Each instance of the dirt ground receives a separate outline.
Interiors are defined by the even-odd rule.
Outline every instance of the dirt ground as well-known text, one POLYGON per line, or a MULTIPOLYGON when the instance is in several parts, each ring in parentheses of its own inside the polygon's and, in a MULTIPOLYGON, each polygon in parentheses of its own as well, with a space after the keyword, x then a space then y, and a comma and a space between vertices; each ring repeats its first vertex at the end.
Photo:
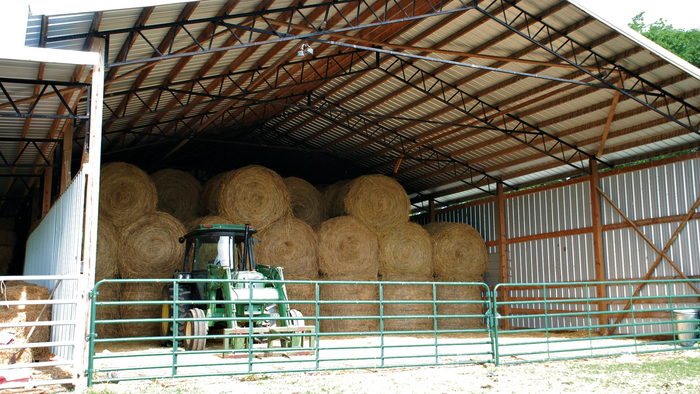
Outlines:
MULTIPOLYGON (((96 384, 90 393, 183 393, 359 393, 396 392, 408 393, 493 392, 503 393, 618 392, 659 392, 700 393, 700 351, 697 346, 679 351, 642 354, 628 354, 604 357, 604 353, 595 354, 589 347, 602 347, 597 338, 569 343, 571 353, 550 353, 557 357, 577 356, 584 357, 587 352, 591 357, 574 360, 550 361, 496 366, 488 361, 489 355, 463 355, 490 351, 488 336, 441 338, 441 362, 458 364, 435 367, 420 367, 370 368, 351 370, 342 369, 358 365, 356 358, 368 357, 362 364, 372 365, 376 350, 367 350, 378 344, 379 338, 346 338, 324 341, 323 346, 329 348, 322 353, 327 362, 321 365, 326 370, 313 372, 284 372, 290 369, 310 368, 314 356, 277 357, 261 359, 255 374, 246 373, 247 359, 233 360, 224 357, 222 353, 188 356, 177 361, 182 364, 208 364, 178 371, 196 376, 219 372, 223 376, 157 379, 148 376, 167 375, 167 370, 151 369, 155 365, 169 362, 173 355, 162 355, 165 349, 151 343, 143 343, 97 348, 95 354, 107 356, 118 354, 152 354, 156 356, 97 360, 96 368, 110 369, 135 368, 115 372, 120 378, 141 377, 146 379, 96 384)), ((542 338, 527 336, 504 338, 501 361, 514 363, 547 358, 546 350, 557 351, 556 346, 539 344, 542 338)), ((407 363, 422 352, 432 352, 433 348, 390 346, 395 345, 418 345, 435 339, 429 338, 400 337, 384 339, 385 355, 393 357, 385 360, 385 365, 407 363)), ((65 387, 47 387, 30 390, 12 390, 16 392, 46 393, 67 391, 65 387)), ((651 345, 640 350, 652 351, 662 349, 664 345, 651 345)), ((615 340, 615 346, 629 346, 632 341, 615 340)), ((114 372, 100 372, 97 376, 103 378, 114 372)), ((213 342, 207 348, 219 348, 220 344, 213 342)), ((612 346, 611 339, 604 339, 612 346)))

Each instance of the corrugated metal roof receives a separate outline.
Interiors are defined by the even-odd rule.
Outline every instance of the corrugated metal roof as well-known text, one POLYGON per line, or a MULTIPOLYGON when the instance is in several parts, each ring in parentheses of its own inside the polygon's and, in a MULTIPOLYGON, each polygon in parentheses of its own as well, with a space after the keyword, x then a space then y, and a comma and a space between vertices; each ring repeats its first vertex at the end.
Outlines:
MULTIPOLYGON (((561 157, 570 158, 575 166, 582 166, 574 148, 586 155, 597 155, 620 73, 599 74, 618 66, 624 68, 624 90, 619 99, 601 160, 608 163, 698 147, 700 115, 691 109, 700 106, 700 71, 628 29, 616 27, 585 10, 576 1, 544 0, 521 0, 514 6, 499 2, 480 2, 486 13, 475 9, 398 23, 349 29, 338 10, 350 15, 354 2, 329 9, 326 35, 317 38, 392 51, 377 53, 360 48, 364 61, 325 57, 354 50, 329 43, 295 40, 276 43, 264 32, 273 25, 285 32, 293 1, 240 1, 212 0, 159 6, 67 15, 52 15, 48 17, 47 47, 83 50, 86 35, 109 35, 109 62, 121 62, 120 52, 129 41, 127 60, 138 62, 108 68, 104 116, 105 134, 104 161, 125 160, 149 170, 170 167, 224 171, 251 158, 287 176, 319 169, 312 182, 327 183, 373 171, 395 176, 417 200, 432 198, 453 202, 484 194, 470 184, 465 165, 506 183, 507 188, 576 173, 561 157), (241 160, 212 159, 208 151, 218 149, 215 142, 190 143, 164 160, 179 138, 190 138, 201 132, 202 138, 246 142, 246 146, 230 145, 229 156, 239 154, 241 160), (201 45, 216 52, 148 62, 159 45, 171 46, 172 53, 198 50, 191 37, 201 37, 201 45), (199 22, 184 25, 170 42, 165 37, 186 6, 194 8, 186 20, 199 22), (627 93, 663 112, 665 108, 691 122, 694 132, 631 97, 627 93), (220 23, 213 38, 206 35, 213 27, 209 19, 224 11, 235 37, 220 23), (640 83, 641 79, 664 88, 661 99, 640 96, 639 91, 655 89, 640 83), (315 56, 296 57, 301 42, 310 44, 315 56), (549 26, 532 40, 525 36, 543 26, 537 17, 549 26), (692 111, 687 115, 673 97, 681 98, 692 111), (580 63, 584 70, 565 63, 558 55, 580 63), (513 31, 496 19, 505 17, 517 28, 513 31), (568 144, 563 155, 553 137, 568 144), (70 40, 54 41, 59 36, 83 34, 70 40), (257 13, 254 33, 245 30, 253 24, 252 13, 257 13), (376 69, 348 75, 351 64, 354 69, 376 69), (281 156, 274 146, 293 148, 281 156), (240 72, 228 78, 211 78, 230 72, 240 72), (524 11, 534 25, 524 26, 524 11), (94 21, 99 21, 96 32, 89 32, 94 21), (423 58, 407 58, 400 54, 415 54, 423 58), (305 84, 298 79, 303 65, 305 84), (596 51, 594 57, 578 44, 596 51), (245 47, 259 40, 265 45, 245 47), (309 163, 323 156, 323 164, 309 163), (546 31, 553 34, 551 42, 547 41, 546 31), (595 70, 596 61, 606 69, 595 70), (237 46, 221 52, 216 48, 237 46), (505 13, 496 8, 506 4, 505 13)), ((306 8, 293 14, 290 34, 309 34, 309 22, 319 28, 327 12, 321 8, 306 8)), ((2 60, 0 77, 37 78, 39 65, 25 63, 20 67, 2 60)), ((30 14, 25 45, 39 47, 42 17, 30 14)), ((384 15, 383 0, 361 2, 359 23, 377 22, 366 6, 375 6, 377 15, 384 15)), ((75 67, 47 65, 44 79, 69 80, 75 67)), ((2 135, 20 135, 25 122, 3 118, 0 122, 2 135)), ((32 121, 31 134, 47 138, 53 121, 32 121)), ((55 115, 58 105, 55 97, 42 100, 36 109, 55 115)), ((395 2, 387 2, 389 19, 397 17, 395 2)), ((461 3, 450 2, 445 9, 457 9, 461 3)), ((409 10, 411 1, 404 0, 401 7, 409 10)), ((83 100, 78 109, 84 113, 87 104, 83 100)), ((420 1, 416 12, 427 12, 420 1)), ((31 154, 22 160, 37 161, 31 154)))

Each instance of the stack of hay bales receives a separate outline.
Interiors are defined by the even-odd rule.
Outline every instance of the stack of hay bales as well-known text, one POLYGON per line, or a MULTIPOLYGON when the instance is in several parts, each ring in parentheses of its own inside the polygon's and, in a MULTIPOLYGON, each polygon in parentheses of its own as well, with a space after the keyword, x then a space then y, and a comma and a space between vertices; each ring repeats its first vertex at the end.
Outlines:
MULTIPOLYGON (((126 279, 157 278, 171 278, 175 268, 179 267, 184 258, 184 246, 177 241, 186 232, 179 220, 164 212, 156 212, 158 196, 154 181, 138 167, 125 163, 110 163, 101 168, 100 207, 100 220, 107 220, 115 226, 119 245, 116 259, 119 276, 126 279)), ((122 284, 117 292, 121 301, 160 301, 162 284, 154 283, 135 283, 133 284, 122 284)), ((119 305, 118 315, 124 318, 152 319, 160 316, 160 305, 119 305)), ((159 323, 118 324, 118 335, 122 337, 143 336, 156 336, 160 334, 159 323)), ((106 313, 117 314, 113 311, 106 313)))
POLYGON ((324 220, 325 216, 324 210, 325 208, 322 194, 308 182, 300 178, 292 177, 282 179, 289 193, 291 209, 294 217, 304 222, 313 227, 324 220))
MULTIPOLYGON (((9 301, 44 300, 49 300, 49 291, 46 287, 19 281, 9 281, 5 289, 0 291, 0 297, 9 301)), ((4 323, 23 323, 36 321, 44 307, 40 305, 16 305, 0 308, 0 320, 4 323)), ((15 357, 17 363, 30 363, 37 359, 46 359, 50 357, 50 348, 26 348, 15 357)), ((10 332, 14 334, 16 343, 22 344, 27 342, 27 337, 32 327, 9 327, 0 329, 3 333, 10 332)), ((29 341, 30 343, 49 342, 50 331, 48 326, 35 328, 29 341)), ((0 363, 9 364, 11 356, 19 349, 5 349, 0 351, 0 363)), ((46 321, 51 320, 51 307, 47 307, 39 321, 46 321)))
POLYGON ((183 223, 185 223, 196 217, 200 209, 200 200, 203 188, 199 182, 191 175, 182 171, 173 169, 165 169, 156 172, 150 176, 155 185, 157 193, 157 210, 168 213, 183 223))
MULTIPOLYGON (((462 223, 439 223, 426 226, 435 241, 433 256, 435 280, 439 282, 483 282, 483 273, 487 270, 488 262, 488 255, 485 242, 478 232, 469 225, 462 223)), ((482 300, 482 288, 478 286, 450 285, 439 285, 436 290, 436 299, 441 300, 482 300)), ((438 304, 437 315, 476 314, 483 314, 482 304, 457 304, 438 304)), ((483 328, 483 321, 478 318, 444 318, 438 320, 438 329, 450 329, 483 328)))
MULTIPOLYGON (((405 223, 391 233, 380 237, 379 244, 380 275, 383 281, 420 282, 429 282, 433 281, 432 263, 433 241, 428 232, 415 223, 405 223)), ((433 301, 433 289, 431 285, 384 285, 383 290, 383 301, 433 301)), ((409 315, 433 315, 433 310, 432 304, 426 303, 389 304, 384 304, 384 316, 409 315)), ((433 321, 430 317, 421 319, 384 319, 384 329, 388 331, 423 330, 429 330, 433 328, 433 321)))
MULTIPOLYGON (((344 198, 344 209, 347 214, 356 218, 378 235, 390 234, 402 225, 409 221, 410 209, 410 200, 403 187, 395 180, 386 176, 374 174, 359 177, 347 184, 347 193, 344 198)), ((345 194, 341 191, 340 195, 345 194)))
MULTIPOLYGON (((255 252, 256 262, 262 264, 282 267, 285 280, 318 280, 317 248, 318 242, 318 237, 311 227, 301 220, 290 218, 284 218, 272 224, 256 235, 261 241, 255 252)), ((287 284, 286 288, 289 300, 306 301, 314 301, 316 297, 315 284, 287 284)), ((305 304, 291 303, 290 308, 297 309, 305 316, 316 316, 315 304, 305 304)), ((315 325, 315 320, 307 318, 306 325, 315 325)))
MULTIPOLYGON (((105 279, 115 279, 120 277, 117 264, 118 257, 119 241, 116 228, 108 220, 103 218, 98 221, 97 256, 95 270, 95 283, 105 279)), ((97 301, 101 302, 106 301, 120 301, 120 285, 117 283, 102 283, 97 289, 99 293, 97 301)), ((118 306, 98 306, 95 312, 97 320, 110 320, 119 319, 119 310, 118 306)), ((100 324, 96 326, 96 332, 99 338, 114 338, 118 336, 117 326, 114 324, 100 324)))
POLYGON ((9 267, 13 260, 16 241, 15 224, 15 218, 0 218, 0 275, 7 275, 9 271, 9 267))
MULTIPOLYGON (((219 215, 239 224, 251 224, 256 230, 260 231, 286 215, 291 215, 289 194, 282 179, 276 172, 261 166, 251 165, 228 173, 219 180, 218 196, 209 202, 216 206, 215 210, 219 215)), ((211 192, 216 193, 217 189, 211 192)))
MULTIPOLYGON (((319 237, 318 252, 319 272, 323 280, 362 281, 376 281, 378 277, 378 237, 353 216, 342 216, 320 223, 315 229, 319 237)), ((378 285, 356 285, 320 284, 320 298, 326 301, 345 300, 378 301, 378 285)), ((379 319, 350 319, 346 320, 321 320, 320 329, 325 332, 342 332, 375 331, 379 329, 379 319)), ((379 316, 379 305, 375 303, 357 304, 323 304, 320 311, 322 316, 379 316)))

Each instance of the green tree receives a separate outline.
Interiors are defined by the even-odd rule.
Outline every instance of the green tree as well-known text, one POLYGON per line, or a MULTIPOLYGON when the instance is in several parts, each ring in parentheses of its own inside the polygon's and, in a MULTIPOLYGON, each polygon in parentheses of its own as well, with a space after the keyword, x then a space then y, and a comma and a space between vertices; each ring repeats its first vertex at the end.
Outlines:
POLYGON ((700 67, 700 30, 696 29, 689 30, 675 29, 672 25, 661 19, 648 25, 643 21, 644 11, 634 17, 628 26, 648 38, 697 67, 700 67))

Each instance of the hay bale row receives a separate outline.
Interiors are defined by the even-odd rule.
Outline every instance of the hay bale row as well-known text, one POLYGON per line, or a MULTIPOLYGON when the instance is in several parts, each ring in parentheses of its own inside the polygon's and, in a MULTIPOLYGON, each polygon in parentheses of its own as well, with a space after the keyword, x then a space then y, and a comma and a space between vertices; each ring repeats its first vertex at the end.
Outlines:
POLYGON ((155 184, 146 173, 134 165, 118 162, 103 165, 101 169, 99 215, 110 221, 117 227, 123 227, 143 216, 156 211, 157 195, 155 184))
POLYGON ((392 233, 397 227, 408 222, 410 213, 410 200, 403 187, 395 180, 383 175, 374 174, 359 177, 348 184, 347 195, 344 199, 345 211, 350 215, 355 217, 373 231, 380 235, 392 233))
MULTIPOLYGON (((436 288, 436 299, 444 301, 481 301, 482 297, 483 286, 469 285, 438 285, 436 288)), ((484 313, 484 304, 479 302, 473 303, 463 303, 437 304, 437 315, 479 315, 484 313)), ((444 330, 480 329, 485 327, 482 318, 437 318, 437 329, 444 330)), ((463 282, 482 282, 480 277, 466 278, 463 282)))
MULTIPOLYGON (((120 283, 104 283, 99 285, 98 290, 99 294, 97 298, 97 302, 114 301, 119 301, 122 299, 120 293, 120 283)), ((115 320, 120 319, 119 306, 115 305, 99 305, 94 312, 97 320, 115 320)), ((118 324, 99 324, 94 327, 99 338, 103 339, 120 337, 119 336, 118 324)), ((148 317, 152 318, 161 316, 157 315, 148 317)))
MULTIPOLYGON (((0 297, 9 301, 48 300, 50 291, 46 287, 21 281, 9 281, 4 291, 0 289, 0 297)), ((0 320, 4 323, 23 323, 36 321, 43 308, 43 305, 15 305, 0 308, 0 320)), ((40 359, 48 358, 50 354, 49 348, 27 348, 16 356, 16 363, 32 363, 35 358, 40 359)), ((26 343, 31 327, 10 327, 1 329, 1 332, 12 332, 15 336, 15 341, 20 344, 26 343)), ((49 342, 50 330, 48 326, 36 327, 28 343, 49 342)), ((8 365, 12 355, 19 349, 0 350, 0 363, 8 365)), ((51 307, 47 307, 39 321, 51 321, 51 307)))
POLYGON ((433 240, 429 234, 419 225, 415 223, 404 223, 398 227, 395 231, 381 237, 379 243, 380 276, 384 277, 389 276, 396 276, 426 278, 432 278, 433 274, 433 240))
POLYGON ((201 214, 207 216, 214 215, 214 216, 218 215, 219 199, 223 181, 228 174, 227 171, 216 175, 210 179, 205 183, 201 198, 201 214))
POLYGON ((318 225, 315 229, 319 237, 318 256, 319 273, 323 278, 353 277, 360 275, 367 280, 376 280, 379 272, 378 261, 378 237, 355 218, 350 216, 343 216, 328 220, 318 225))
POLYGON ((105 279, 119 278, 119 274, 117 261, 119 257, 119 237, 116 229, 110 221, 101 217, 98 221, 97 246, 96 262, 95 267, 95 282, 105 279))
POLYGON ((198 215, 200 208, 200 200, 203 189, 199 181, 189 174, 179 170, 171 169, 165 169, 156 172, 150 176, 155 185, 157 193, 157 210, 167 213, 184 223, 192 219, 198 215))
MULTIPOLYGON (((123 283, 120 287, 120 295, 121 301, 156 301, 161 299, 163 283, 123 283)), ((120 324, 116 327, 119 337, 137 337, 160 336, 161 332, 160 323, 144 322, 142 323, 128 323, 120 324)), ((137 305, 121 304, 118 309, 119 314, 122 318, 139 319, 146 319, 159 318, 161 315, 162 305, 137 305)))
MULTIPOLYGON (((428 316, 433 315, 434 311, 432 303, 411 303, 411 301, 433 301, 433 290, 432 285, 383 285, 383 300, 388 301, 404 301, 407 303, 399 304, 384 303, 384 316, 428 316)), ((389 331, 407 331, 430 330, 433 328, 433 318, 424 318, 388 319, 384 319, 384 330, 389 331)), ((382 279, 386 281, 415 282, 427 282, 432 281, 432 276, 416 276, 388 275, 382 279)))

